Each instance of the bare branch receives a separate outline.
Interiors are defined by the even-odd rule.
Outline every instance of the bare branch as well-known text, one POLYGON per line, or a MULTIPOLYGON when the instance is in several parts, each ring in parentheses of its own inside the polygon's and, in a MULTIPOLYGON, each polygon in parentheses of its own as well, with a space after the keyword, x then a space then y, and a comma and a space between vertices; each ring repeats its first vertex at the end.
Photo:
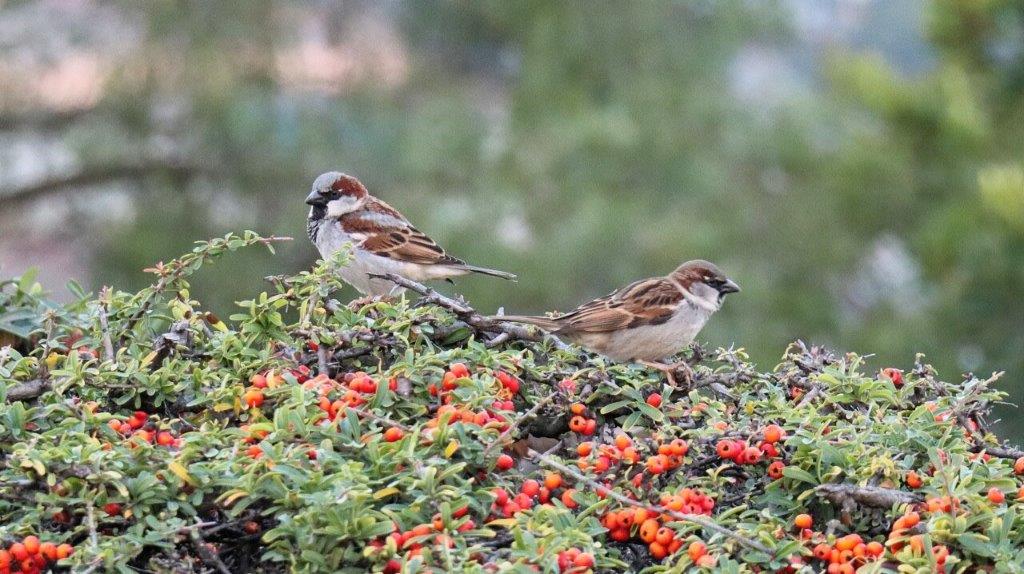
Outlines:
POLYGON ((547 336, 537 329, 492 319, 479 314, 470 306, 464 302, 447 297, 428 287, 419 283, 394 274, 374 275, 390 281, 397 285, 408 289, 421 295, 424 302, 442 307, 454 313, 469 326, 481 331, 505 334, 512 338, 525 341, 539 342, 547 340, 552 341, 560 348, 567 348, 565 344, 558 340, 547 336))
POLYGON ((13 386, 8 389, 6 397, 6 402, 14 402, 32 399, 41 395, 51 389, 51 385, 49 381, 41 379, 36 379, 13 386))
POLYGON ((851 485, 847 484, 822 484, 815 489, 816 494, 841 507, 846 507, 854 503, 864 506, 879 508, 890 508, 896 505, 917 503, 923 501, 923 496, 909 492, 881 487, 851 485))
POLYGON ((212 171, 210 167, 204 167, 182 161, 158 159, 149 159, 143 161, 92 167, 73 174, 57 176, 18 188, 0 190, 0 200, 8 207, 75 188, 93 186, 119 180, 144 178, 162 174, 177 177, 194 177, 200 173, 212 171))

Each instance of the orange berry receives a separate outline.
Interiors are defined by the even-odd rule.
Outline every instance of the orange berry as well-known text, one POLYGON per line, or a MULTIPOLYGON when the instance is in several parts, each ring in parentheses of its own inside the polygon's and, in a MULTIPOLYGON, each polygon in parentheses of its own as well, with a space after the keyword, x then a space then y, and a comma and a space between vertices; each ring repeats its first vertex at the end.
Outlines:
POLYGON ((909 488, 914 489, 920 488, 923 484, 922 478, 914 471, 909 471, 906 478, 906 483, 909 488))
POLYGON ((170 432, 162 431, 157 434, 156 441, 158 445, 165 446, 171 446, 174 442, 174 437, 170 432))
POLYGON ((858 544, 862 543, 862 540, 860 536, 856 534, 849 534, 851 535, 844 536, 838 539, 835 544, 835 548, 841 552, 853 549, 858 544))
POLYGON ((695 562, 707 553, 707 547, 703 542, 699 541, 694 541, 688 548, 688 554, 691 560, 695 562))
POLYGON ((649 544, 649 551, 652 557, 657 560, 660 560, 666 557, 668 553, 666 546, 656 541, 649 544))
POLYGON ((563 480, 560 474, 553 472, 549 472, 545 477, 544 481, 544 485, 550 490, 554 490, 558 488, 562 485, 563 480))
POLYGON ((57 546, 57 558, 60 560, 69 557, 73 552, 73 547, 69 544, 63 543, 57 546))
POLYGON ((624 434, 618 434, 615 438, 615 445, 620 451, 630 446, 632 442, 630 438, 624 434))
POLYGON ((667 457, 664 455, 658 455, 647 458, 646 465, 648 472, 655 475, 663 473, 667 470, 667 457))
POLYGON ((573 403, 570 408, 570 411, 575 415, 583 415, 586 410, 586 406, 581 403, 573 403))
POLYGON ((53 562, 57 560, 57 546, 52 542, 44 542, 40 544, 39 554, 42 556, 48 561, 53 562))
POLYGON ((729 439, 723 439, 718 442, 716 446, 716 450, 719 457, 723 459, 736 459, 742 451, 737 442, 729 439))
POLYGON ((404 434, 403 430, 397 427, 390 427, 384 432, 383 437, 386 442, 395 442, 403 438, 404 434))
POLYGON ((15 561, 20 562, 26 560, 29 556, 29 555, 23 543, 13 543, 9 548, 10 555, 14 558, 15 561))
POLYGON ((583 433, 586 427, 587 419, 580 415, 576 415, 571 418, 569 424, 569 428, 574 432, 583 433))
POLYGON ((804 529, 808 529, 812 527, 813 523, 813 518, 808 514, 799 514, 794 520, 794 524, 797 528, 804 529))
POLYGON ((34 535, 29 535, 23 539, 23 543, 29 555, 37 555, 40 550, 40 541, 38 537, 34 535))
POLYGON ((1015 460, 1014 467, 1014 473, 1018 475, 1024 475, 1024 456, 1023 456, 1015 460))
POLYGON ((242 400, 249 408, 256 408, 263 404, 265 398, 262 391, 253 389, 243 394, 242 400))
POLYGON ((657 543, 668 546, 675 537, 675 531, 667 527, 662 527, 656 532, 655 540, 657 543))
POLYGON ((994 504, 1002 504, 1005 500, 1005 494, 1000 490, 996 487, 993 487, 988 490, 987 496, 990 502, 994 504))
POLYGON ((764 441, 773 444, 777 442, 782 438, 783 434, 783 430, 777 425, 772 424, 765 427, 763 435, 764 437, 764 441))
POLYGON ((585 457, 590 455, 593 449, 593 442, 581 442, 577 447, 577 454, 581 457, 585 457))
POLYGON ((827 544, 819 544, 814 547, 813 552, 814 556, 820 560, 828 560, 831 554, 832 550, 831 546, 827 544))
POLYGON ((670 444, 671 455, 680 456, 684 456, 687 454, 689 447, 687 442, 682 439, 678 438, 672 440, 670 444))
POLYGON ((634 523, 634 513, 629 510, 623 510, 616 514, 616 518, 615 522, 618 528, 629 530, 634 523))
POLYGON ((903 521, 906 528, 912 528, 917 525, 920 521, 920 514, 916 512, 907 512, 902 518, 903 521))
POLYGON ((642 541, 648 544, 656 540, 657 533, 660 528, 660 524, 658 520, 653 518, 648 518, 641 523, 639 530, 639 535, 642 541))
POLYGON ((591 554, 587 553, 579 553, 573 560, 573 566, 577 568, 584 569, 588 569, 594 566, 594 558, 591 554))
POLYGON ((567 508, 572 509, 578 507, 578 503, 574 500, 574 496, 577 490, 569 488, 562 492, 561 499, 562 502, 567 508))
POLYGON ((881 556, 885 551, 884 545, 876 541, 872 541, 867 544, 865 549, 867 554, 876 558, 881 556))

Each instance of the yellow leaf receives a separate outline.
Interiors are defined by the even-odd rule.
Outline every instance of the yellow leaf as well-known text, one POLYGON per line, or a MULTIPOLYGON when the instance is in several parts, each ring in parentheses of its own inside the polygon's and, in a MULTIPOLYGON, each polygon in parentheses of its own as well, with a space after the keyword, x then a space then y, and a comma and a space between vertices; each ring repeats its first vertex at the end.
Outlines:
POLYGON ((239 499, 248 495, 248 493, 244 491, 239 491, 234 492, 227 496, 223 499, 222 504, 226 507, 230 507, 233 503, 239 499))
POLYGON ((517 520, 512 518, 507 518, 503 519, 498 519, 485 523, 489 526, 493 526, 509 528, 513 527, 517 524, 517 520))
POLYGON ((400 489, 393 487, 389 487, 376 491, 373 495, 373 499, 378 500, 400 493, 400 489))
POLYGON ((169 469, 182 480, 193 486, 198 486, 197 482, 190 476, 185 466, 175 460, 169 464, 169 469))
POLYGON ((142 359, 140 366, 145 366, 151 363, 157 356, 157 351, 151 352, 142 359))
POLYGON ((228 403, 216 403, 213 408, 215 412, 222 412, 234 409, 234 404, 228 403))
POLYGON ((460 445, 457 440, 453 439, 447 446, 444 452, 445 458, 450 458, 458 450, 460 445))

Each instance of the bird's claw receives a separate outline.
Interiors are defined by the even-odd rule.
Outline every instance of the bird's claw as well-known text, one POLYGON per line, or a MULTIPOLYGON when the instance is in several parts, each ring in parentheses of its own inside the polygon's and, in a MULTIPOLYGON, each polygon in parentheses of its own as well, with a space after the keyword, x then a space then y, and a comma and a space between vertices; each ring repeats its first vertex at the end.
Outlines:
POLYGON ((665 376, 670 386, 674 388, 680 388, 676 378, 677 372, 681 372, 687 388, 692 385, 693 377, 693 371, 689 364, 685 361, 679 361, 675 363, 668 364, 650 361, 642 361, 639 363, 662 372, 665 376))

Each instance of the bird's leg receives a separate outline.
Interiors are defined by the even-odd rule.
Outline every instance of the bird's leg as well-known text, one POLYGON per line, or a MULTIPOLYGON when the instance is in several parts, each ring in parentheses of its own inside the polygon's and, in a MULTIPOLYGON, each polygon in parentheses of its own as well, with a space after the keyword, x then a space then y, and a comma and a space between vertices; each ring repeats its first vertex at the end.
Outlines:
POLYGON ((689 364, 685 361, 679 361, 671 364, 649 361, 637 361, 643 365, 661 371, 665 375, 669 385, 675 388, 679 387, 675 377, 676 373, 680 371, 683 373, 683 377, 687 387, 692 384, 693 372, 689 364))

